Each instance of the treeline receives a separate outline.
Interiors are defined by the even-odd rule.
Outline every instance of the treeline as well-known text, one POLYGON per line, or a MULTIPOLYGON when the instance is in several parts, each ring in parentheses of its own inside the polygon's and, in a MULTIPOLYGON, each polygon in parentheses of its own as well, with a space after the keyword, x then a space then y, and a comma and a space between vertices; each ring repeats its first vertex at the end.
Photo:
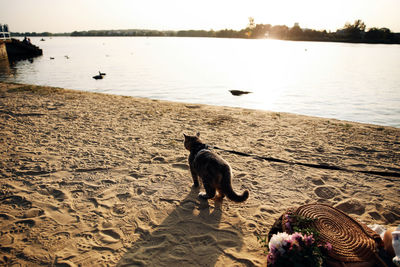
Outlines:
POLYGON ((32 37, 38 37, 61 36, 75 36, 73 37, 82 36, 98 36, 102 37, 107 36, 176 36, 176 31, 168 31, 146 30, 137 30, 131 29, 129 30, 100 30, 80 31, 76 31, 69 33, 57 33, 43 32, 39 33, 35 32, 12 32, 11 35, 14 36, 25 37, 23 36, 32 37))
POLYGON ((70 33, 59 33, 41 32, 11 32, 11 36, 14 37, 44 37, 61 36, 69 36, 72 34, 70 33))
POLYGON ((303 29, 297 24, 290 28, 285 25, 258 24, 254 24, 254 20, 250 18, 250 22, 247 28, 238 31, 225 29, 226 30, 214 31, 195 31, 197 30, 181 31, 177 32, 177 36, 188 37, 207 37, 230 38, 241 38, 258 39, 267 38, 283 40, 306 41, 320 41, 343 42, 376 43, 400 44, 400 33, 393 33, 387 28, 378 28, 374 27, 367 30, 365 23, 360 20, 357 20, 352 24, 347 23, 342 29, 339 29, 335 32, 328 32, 325 30, 320 31, 311 29, 303 29))
POLYGON ((169 31, 147 30, 142 30, 130 29, 128 30, 102 30, 80 31, 75 31, 70 34, 70 36, 155 36, 153 37, 162 36, 174 36, 176 35, 174 31, 169 31))
POLYGON ((320 31, 311 29, 303 29, 296 23, 292 28, 285 25, 255 24, 253 18, 249 18, 249 23, 247 27, 238 31, 230 29, 226 29, 217 31, 212 30, 208 31, 202 30, 163 31, 153 30, 137 30, 133 29, 127 30, 102 30, 80 31, 75 31, 71 33, 63 33, 53 34, 48 32, 38 33, 33 32, 19 33, 12 33, 12 36, 103 36, 154 36, 177 37, 205 37, 228 38, 239 38, 256 39, 267 38, 283 40, 306 41, 320 41, 343 42, 376 43, 400 44, 400 33, 393 33, 387 28, 370 28, 366 31, 366 24, 360 20, 357 20, 352 24, 347 23, 342 29, 339 29, 335 32, 328 32, 325 30, 320 31))

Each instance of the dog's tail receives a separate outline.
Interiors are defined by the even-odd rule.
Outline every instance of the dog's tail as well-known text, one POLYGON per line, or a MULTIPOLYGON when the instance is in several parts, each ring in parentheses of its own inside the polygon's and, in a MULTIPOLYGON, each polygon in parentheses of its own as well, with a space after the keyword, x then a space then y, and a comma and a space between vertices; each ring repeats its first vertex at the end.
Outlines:
POLYGON ((231 184, 231 179, 232 173, 231 175, 230 169, 229 171, 224 173, 223 177, 222 188, 223 193, 231 200, 237 202, 241 202, 246 201, 249 195, 249 193, 246 189, 241 195, 236 194, 233 190, 231 184))

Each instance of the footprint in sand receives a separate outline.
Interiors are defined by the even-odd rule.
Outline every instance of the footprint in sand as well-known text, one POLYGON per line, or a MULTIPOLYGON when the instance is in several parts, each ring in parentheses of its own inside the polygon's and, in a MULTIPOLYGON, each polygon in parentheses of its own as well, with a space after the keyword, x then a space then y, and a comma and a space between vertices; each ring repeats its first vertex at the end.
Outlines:
POLYGON ((217 242, 214 236, 210 234, 206 234, 204 235, 196 236, 189 238, 189 240, 192 246, 195 247, 203 246, 207 247, 213 244, 216 244, 217 242))
POLYGON ((69 239, 71 235, 69 232, 60 232, 56 233, 52 236, 55 237, 57 239, 69 239))
POLYGON ((108 265, 106 266, 115 266, 117 260, 115 256, 111 253, 107 253, 107 254, 101 256, 102 260, 108 265))
POLYGON ((235 175, 237 178, 242 178, 246 176, 246 173, 239 173, 235 175))
POLYGON ((155 177, 151 177, 150 180, 153 183, 158 183, 163 181, 168 177, 165 175, 159 174, 155 174, 155 177))
POLYGON ((110 236, 115 239, 119 239, 121 238, 120 234, 118 234, 115 230, 111 229, 106 229, 108 230, 103 230, 102 233, 106 235, 110 236))
POLYGON ((176 157, 174 161, 177 162, 187 162, 188 158, 186 157, 177 157, 177 159, 176 157))
POLYGON ((108 185, 118 184, 117 183, 117 182, 113 180, 107 179, 103 180, 101 180, 101 183, 108 185))
POLYGON ((136 191, 137 195, 141 195, 143 193, 143 189, 139 187, 139 189, 138 187, 136 191))
POLYGON ((132 178, 138 179, 143 177, 144 176, 136 172, 132 171, 133 172, 129 172, 129 176, 134 177, 132 178))
POLYGON ((186 200, 182 202, 181 203, 181 209, 184 211, 190 211, 190 212, 194 210, 197 205, 196 201, 192 200, 186 200))
POLYGON ((336 188, 332 186, 319 186, 314 189, 314 193, 319 197, 323 199, 330 199, 340 194, 340 191, 336 188))
POLYGON ((33 208, 29 210, 24 213, 23 217, 26 218, 31 218, 38 217, 44 214, 44 210, 37 208, 33 208))
POLYGON ((88 198, 88 202, 89 201, 93 204, 95 208, 98 208, 99 206, 99 204, 96 198, 92 197, 93 198, 88 198))
POLYGON ((324 185, 325 183, 322 179, 318 178, 315 178, 307 177, 307 180, 311 180, 311 182, 315 185, 319 186, 320 185, 324 185))
POLYGON ((93 234, 91 233, 79 233, 75 234, 75 237, 79 237, 83 238, 87 240, 89 240, 93 239, 93 234))
POLYGON ((14 217, 10 217, 12 216, 4 213, 0 213, 0 222, 2 220, 6 221, 7 220, 12 220, 13 218, 14 217))
POLYGON ((187 164, 175 163, 177 164, 172 164, 172 167, 178 169, 185 170, 189 170, 189 166, 187 164))
POLYGON ((255 233, 259 232, 258 231, 257 228, 258 228, 256 223, 251 221, 247 222, 246 224, 248 231, 255 233))
POLYGON ((49 189, 49 194, 53 196, 57 201, 61 202, 67 199, 68 198, 66 194, 62 191, 57 189, 52 188, 54 189, 49 189))
POLYGON ((152 160, 153 162, 166 163, 166 159, 165 158, 160 156, 155 156, 157 157, 153 157, 152 160))
POLYGON ((112 208, 112 214, 116 216, 124 216, 126 212, 126 209, 125 204, 115 204, 112 208))
POLYGON ((23 233, 27 231, 34 226, 35 226, 36 222, 34 220, 28 219, 29 220, 24 220, 16 221, 13 226, 10 227, 10 229, 9 233, 15 233, 13 234, 19 233, 23 233))
POLYGON ((361 215, 364 214, 365 210, 365 205, 362 204, 359 200, 355 199, 349 199, 342 202, 334 207, 346 213, 351 214, 361 215))
POLYGON ((92 250, 92 246, 88 244, 86 244, 83 242, 77 242, 77 247, 80 252, 92 251, 90 250, 92 250))
POLYGON ((9 233, 8 229, 10 224, 10 220, 11 221, 15 219, 10 215, 2 213, 3 214, 0 214, 0 226, 7 225, 7 227, 3 227, 2 228, 6 229, 4 230, 6 231, 2 231, 1 227, 0 229, 0 237, 1 237, 6 234, 9 233))
POLYGON ((70 191, 73 198, 76 199, 81 199, 85 192, 81 189, 78 189, 70 191))
POLYGON ((275 214, 276 212, 276 211, 270 208, 265 206, 261 206, 260 208, 260 212, 265 213, 271 214, 275 214))
POLYGON ((374 211, 367 213, 375 220, 381 220, 382 218, 382 217, 378 212, 374 211))
POLYGON ((30 209, 32 206, 32 202, 31 202, 27 200, 23 197, 16 195, 10 195, 12 196, 8 196, 2 199, 0 203, 15 206, 13 207, 18 207, 26 209, 30 209))
POLYGON ((177 245, 176 247, 175 245, 170 253, 171 255, 172 256, 179 259, 184 259, 186 255, 190 253, 190 249, 183 245, 177 245))
POLYGON ((120 234, 115 231, 116 230, 111 229, 101 230, 102 235, 101 240, 101 241, 105 243, 110 244, 119 242, 121 238, 120 234))
POLYGON ((392 223, 396 223, 395 222, 400 220, 400 216, 393 212, 389 211, 384 211, 382 214, 382 215, 385 219, 385 221, 392 224, 392 223))
POLYGON ((128 191, 127 193, 123 193, 119 194, 116 195, 119 200, 122 201, 126 201, 132 198, 132 196, 128 191))

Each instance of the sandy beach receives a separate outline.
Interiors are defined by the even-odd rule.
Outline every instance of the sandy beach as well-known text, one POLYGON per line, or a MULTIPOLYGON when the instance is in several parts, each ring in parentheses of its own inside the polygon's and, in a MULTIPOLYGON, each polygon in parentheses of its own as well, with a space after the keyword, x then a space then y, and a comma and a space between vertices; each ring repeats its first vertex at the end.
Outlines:
POLYGON ((0 265, 19 266, 266 266, 266 256, 257 240, 257 235, 265 235, 278 217, 289 207, 316 202, 329 204, 368 224, 380 224, 387 227, 400 225, 400 178, 389 174, 400 173, 400 128, 386 127, 290 114, 225 107, 178 103, 28 85, 0 83, 0 265), (249 190, 249 199, 241 204, 225 199, 222 203, 197 199, 198 189, 193 188, 187 160, 188 154, 183 145, 183 133, 192 134, 199 132, 206 143, 223 148, 286 161, 335 166, 353 171, 335 170, 275 162, 218 151, 220 155, 230 163, 233 171, 233 188, 237 193, 249 190), (367 172, 389 173, 386 177, 367 172))

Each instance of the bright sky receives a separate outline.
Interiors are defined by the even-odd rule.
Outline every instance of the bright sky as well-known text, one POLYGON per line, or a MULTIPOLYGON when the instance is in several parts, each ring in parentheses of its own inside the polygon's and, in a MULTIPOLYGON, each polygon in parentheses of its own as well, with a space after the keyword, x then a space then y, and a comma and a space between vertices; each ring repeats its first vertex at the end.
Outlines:
POLYGON ((93 0, 0 0, 0 23, 9 25, 11 31, 20 32, 42 32, 46 31, 55 33, 88 30, 115 29, 145 29, 168 30, 202 29, 207 30, 233 29, 238 30, 247 27, 249 17, 253 17, 256 24, 286 25, 290 27, 297 21, 301 27, 320 30, 324 29, 333 31, 343 27, 346 22, 352 23, 357 19, 363 20, 367 27, 386 27, 395 32, 400 32, 400 0, 200 0, 93 0))

